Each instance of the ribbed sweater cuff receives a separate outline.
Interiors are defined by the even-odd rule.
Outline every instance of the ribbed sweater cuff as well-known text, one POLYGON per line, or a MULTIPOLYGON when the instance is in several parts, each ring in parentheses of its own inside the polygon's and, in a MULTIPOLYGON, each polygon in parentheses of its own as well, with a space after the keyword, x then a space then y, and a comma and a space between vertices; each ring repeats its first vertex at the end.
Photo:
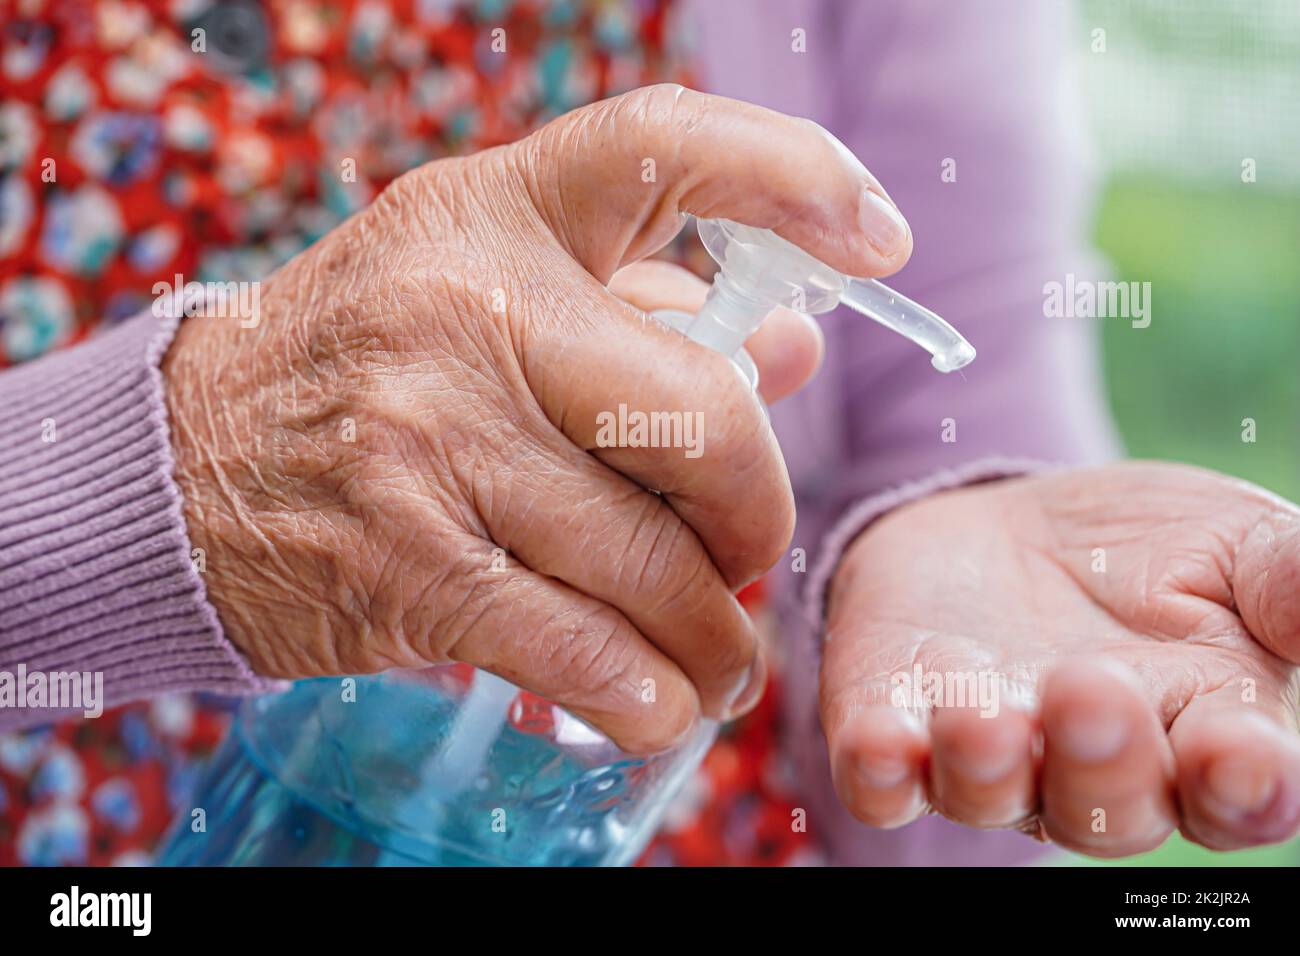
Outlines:
POLYGON ((258 678, 224 636, 193 561, 174 472, 159 363, 174 334, 177 320, 145 312, 78 346, 0 373, 0 727, 40 723, 64 714, 60 710, 5 701, 4 673, 101 672, 105 707, 165 691, 257 692, 278 684, 258 678))

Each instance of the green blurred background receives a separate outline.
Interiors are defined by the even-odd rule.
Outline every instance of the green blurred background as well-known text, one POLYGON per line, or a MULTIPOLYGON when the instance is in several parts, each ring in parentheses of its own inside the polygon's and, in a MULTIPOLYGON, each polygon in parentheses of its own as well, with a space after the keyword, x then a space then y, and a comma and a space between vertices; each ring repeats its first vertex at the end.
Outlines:
MULTIPOLYGON (((1116 320, 1099 322, 1111 406, 1132 455, 1197 463, 1245 478, 1300 501, 1300 139, 1300 0, 1077 0, 1081 38, 1077 63, 1105 185, 1096 215, 1095 238, 1120 279, 1151 283, 1153 321, 1144 330, 1116 320), (1243 442, 1243 418, 1256 422, 1256 442, 1243 442), (1243 182, 1243 160, 1254 160, 1256 182, 1243 182), (1105 52, 1094 52, 1095 29, 1105 29, 1105 52)), ((1232 854, 1214 854, 1175 838, 1154 853, 1124 861, 1125 865, 1300 865, 1300 843, 1232 854)))

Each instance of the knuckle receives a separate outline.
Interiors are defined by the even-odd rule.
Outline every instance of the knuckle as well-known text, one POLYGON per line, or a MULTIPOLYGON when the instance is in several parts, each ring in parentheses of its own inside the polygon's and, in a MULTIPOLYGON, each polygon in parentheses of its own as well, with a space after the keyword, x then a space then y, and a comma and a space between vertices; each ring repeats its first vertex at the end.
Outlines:
POLYGON ((615 564, 616 581, 620 589, 640 594, 659 594, 675 588, 680 592, 679 577, 679 563, 683 557, 684 545, 690 544, 686 526, 660 499, 638 492, 638 497, 645 499, 637 509, 632 510, 625 520, 633 524, 615 564))
POLYGON ((684 96, 691 92, 681 84, 672 82, 662 82, 641 87, 627 93, 617 99, 620 106, 626 106, 651 117, 669 113, 673 110, 684 96))
POLYGON ((697 127, 702 113, 706 108, 708 97, 677 83, 661 83, 635 89, 611 102, 615 115, 626 114, 641 126, 644 132, 651 134, 661 133, 675 136, 689 134, 697 127))
POLYGON ((789 117, 796 131, 806 135, 810 141, 818 142, 830 149, 835 149, 836 140, 833 136, 824 126, 809 117, 789 117))
POLYGON ((458 554, 446 553, 441 556, 439 573, 430 576, 421 589, 418 600, 410 603, 409 611, 414 621, 410 628, 412 635, 424 635, 423 657, 434 662, 467 660, 470 655, 467 642, 501 596, 501 574, 490 570, 490 559, 477 550, 467 550, 458 554))
POLYGON ((604 700, 615 705, 630 706, 635 701, 640 678, 636 648, 629 626, 615 610, 602 608, 585 616, 572 628, 556 622, 543 639, 544 668, 550 675, 560 697, 604 700))
POLYGON ((666 81, 645 86, 636 91, 649 97, 666 98, 675 101, 684 95, 695 92, 677 82, 666 81))
POLYGON ((653 614, 668 617, 690 618, 703 611, 713 592, 713 586, 722 584, 711 557, 689 528, 677 518, 676 526, 672 531, 673 543, 660 549, 668 555, 662 559, 666 570, 654 590, 653 614))

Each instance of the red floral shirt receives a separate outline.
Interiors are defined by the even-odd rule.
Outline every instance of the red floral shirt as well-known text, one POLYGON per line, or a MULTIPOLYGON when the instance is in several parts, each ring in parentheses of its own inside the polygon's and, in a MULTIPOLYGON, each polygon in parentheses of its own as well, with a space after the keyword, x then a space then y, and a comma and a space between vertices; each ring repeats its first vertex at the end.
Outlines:
MULTIPOLYGON (((260 278, 373 199, 391 178, 419 163, 518 139, 560 112, 649 82, 687 78, 685 33, 672 0, 397 0, 268 0, 0 0, 0 368, 67 346, 145 307, 159 281, 260 278)), ((0 736, 0 865, 146 862, 203 760, 226 730, 230 703, 213 699, 167 697, 110 712, 100 719, 0 736)), ((721 737, 645 857, 647 863, 708 864, 792 863, 809 859, 813 849, 782 793, 773 687, 763 707, 721 737)), ((760 588, 744 596, 752 609, 762 603, 760 588)))

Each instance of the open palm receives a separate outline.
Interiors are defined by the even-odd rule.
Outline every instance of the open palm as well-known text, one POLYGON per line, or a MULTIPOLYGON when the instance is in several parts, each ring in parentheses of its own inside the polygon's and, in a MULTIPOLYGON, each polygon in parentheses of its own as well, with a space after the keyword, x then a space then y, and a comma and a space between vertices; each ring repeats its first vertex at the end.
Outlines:
POLYGON ((929 810, 977 827, 1016 827, 1092 855, 1119 856, 1152 849, 1177 828, 1207 847, 1225 849, 1286 839, 1300 826, 1300 736, 1296 735, 1300 676, 1300 509, 1253 486, 1212 473, 1175 465, 1131 463, 1003 481, 946 492, 901 508, 872 525, 850 547, 832 584, 821 685, 822 714, 839 796, 860 819, 877 826, 898 826, 929 810))

